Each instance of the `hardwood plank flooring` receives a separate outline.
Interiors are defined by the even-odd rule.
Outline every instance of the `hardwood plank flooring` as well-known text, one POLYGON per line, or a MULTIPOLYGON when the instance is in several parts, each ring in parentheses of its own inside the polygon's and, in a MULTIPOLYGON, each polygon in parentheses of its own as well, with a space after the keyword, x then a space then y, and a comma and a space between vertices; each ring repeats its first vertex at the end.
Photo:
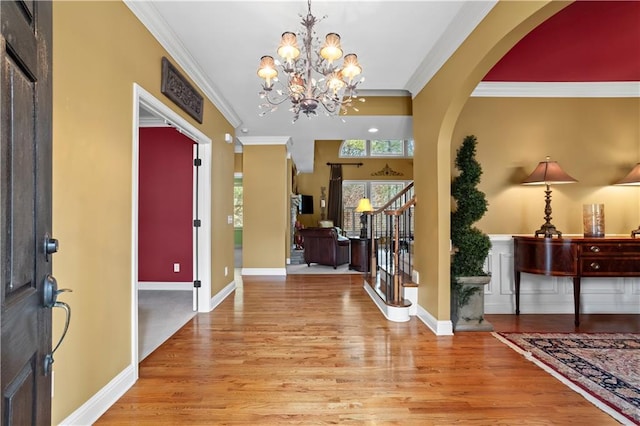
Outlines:
MULTIPOLYGON (((617 422, 487 332, 459 333, 454 336, 436 337, 420 320, 413 318, 407 323, 393 323, 386 320, 363 290, 361 275, 292 275, 285 278, 263 277, 244 277, 244 283, 211 313, 199 314, 140 364, 140 377, 137 383, 99 419, 96 425, 150 424, 161 425, 260 425, 283 424, 519 425, 609 425, 617 422)), ((523 329, 532 319, 522 315, 517 321, 507 316, 490 316, 497 329, 515 326, 523 329)), ((571 314, 567 322, 573 324, 571 314)))

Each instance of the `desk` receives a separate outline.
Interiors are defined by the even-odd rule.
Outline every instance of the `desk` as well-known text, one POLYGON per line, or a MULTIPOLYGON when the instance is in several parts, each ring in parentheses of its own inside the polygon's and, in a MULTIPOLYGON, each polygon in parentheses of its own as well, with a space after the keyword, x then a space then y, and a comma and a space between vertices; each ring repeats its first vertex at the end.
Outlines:
POLYGON ((367 238, 350 238, 350 244, 351 248, 349 269, 361 272, 370 272, 371 244, 371 240, 367 238))
POLYGON ((575 325, 579 326, 580 294, 580 283, 581 277, 640 277, 640 239, 618 237, 590 238, 575 237, 545 238, 514 236, 514 275, 515 283, 516 315, 520 314, 520 277, 522 272, 550 276, 564 276, 573 278, 575 325))

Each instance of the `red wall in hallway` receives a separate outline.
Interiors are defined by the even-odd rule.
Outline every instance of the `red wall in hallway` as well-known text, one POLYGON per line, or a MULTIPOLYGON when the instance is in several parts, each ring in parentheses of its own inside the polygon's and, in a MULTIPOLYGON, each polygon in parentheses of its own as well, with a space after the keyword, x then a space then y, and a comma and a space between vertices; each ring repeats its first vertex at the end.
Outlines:
POLYGON ((533 30, 515 45, 493 68, 485 77, 483 81, 566 82, 582 81, 587 82, 626 81, 640 81, 640 1, 576 1, 563 9, 533 30))
POLYGON ((173 129, 173 128, 141 128, 139 135, 139 207, 138 260, 138 280, 157 282, 187 282, 193 279, 193 141, 173 129), (173 263, 180 263, 180 273, 173 272, 173 263))

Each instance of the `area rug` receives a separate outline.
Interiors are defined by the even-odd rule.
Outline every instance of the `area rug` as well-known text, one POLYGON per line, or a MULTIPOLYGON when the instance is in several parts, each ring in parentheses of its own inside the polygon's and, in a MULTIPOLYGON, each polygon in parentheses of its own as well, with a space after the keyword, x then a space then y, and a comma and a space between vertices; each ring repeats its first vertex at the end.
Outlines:
POLYGON ((640 334, 619 333, 506 333, 491 333, 497 338, 519 352, 591 402, 623 424, 640 424, 640 334))

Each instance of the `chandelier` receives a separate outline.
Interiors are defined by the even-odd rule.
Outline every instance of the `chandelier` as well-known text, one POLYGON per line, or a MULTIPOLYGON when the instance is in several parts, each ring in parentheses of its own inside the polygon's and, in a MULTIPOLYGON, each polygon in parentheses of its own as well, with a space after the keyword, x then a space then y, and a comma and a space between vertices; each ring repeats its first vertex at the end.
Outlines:
POLYGON ((264 102, 259 106, 263 111, 258 115, 263 116, 267 113, 277 110, 278 106, 289 99, 291 103, 290 111, 294 113, 293 122, 297 120, 301 112, 308 117, 318 114, 318 110, 324 110, 326 115, 336 115, 342 112, 346 115, 348 107, 358 111, 354 104, 356 99, 364 103, 364 98, 357 98, 356 86, 365 78, 355 79, 363 71, 355 54, 351 53, 344 56, 342 67, 334 63, 341 58, 343 53, 340 43, 340 36, 336 33, 330 33, 326 35, 324 43, 321 48, 313 26, 324 18, 318 19, 311 14, 311 0, 308 0, 308 12, 305 18, 301 14, 303 29, 297 34, 288 31, 283 33, 277 52, 283 61, 276 60, 271 56, 262 56, 257 74, 264 79, 259 95, 264 102), (286 82, 278 80, 278 67, 286 77, 286 82), (298 47, 298 37, 302 38, 302 46, 298 47))

